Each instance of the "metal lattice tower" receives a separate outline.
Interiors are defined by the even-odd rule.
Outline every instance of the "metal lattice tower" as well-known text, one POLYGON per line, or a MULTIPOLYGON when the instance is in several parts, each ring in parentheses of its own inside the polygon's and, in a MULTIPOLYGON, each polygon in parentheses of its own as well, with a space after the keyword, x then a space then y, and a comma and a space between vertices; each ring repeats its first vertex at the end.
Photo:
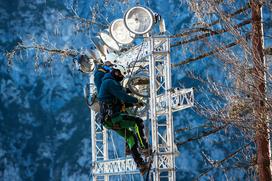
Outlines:
MULTIPOLYGON (((92 146, 92 161, 93 159, 92 166, 94 168, 96 168, 96 162, 101 162, 105 160, 108 160, 108 135, 107 130, 106 128, 102 128, 101 125, 96 122, 96 117, 97 113, 92 110, 91 111, 91 132, 92 138, 91 136, 92 146)), ((105 175, 93 175, 93 180, 101 180, 108 181, 109 179, 109 177, 105 175)), ((93 79, 93 74, 91 74, 90 77, 90 86, 91 94, 95 91, 93 79)), ((97 168, 98 170, 104 168, 97 168)))
MULTIPOLYGON (((146 40, 141 46, 137 46, 120 56, 126 58, 126 60, 131 60, 138 55, 138 60, 143 59, 148 60, 146 64, 149 68, 150 85, 149 114, 151 125, 152 148, 155 152, 154 159, 151 171, 151 177, 154 181, 158 181, 162 179, 172 181, 176 180, 175 173, 175 154, 177 151, 174 141, 173 112, 182 110, 193 106, 194 100, 193 89, 173 89, 171 81, 170 43, 169 37, 164 36, 152 36, 146 40)), ((93 180, 110 180, 110 176, 114 175, 131 174, 140 174, 135 163, 131 157, 109 160, 108 149, 108 132, 104 127, 103 131, 98 123, 95 122, 95 112, 91 111, 91 118, 92 144, 92 170, 93 180)), ((91 91, 93 87, 93 78, 91 74, 90 79, 91 91)), ((126 62, 125 66, 129 64, 131 62, 126 62)), ((121 64, 124 62, 118 62, 121 64)))
POLYGON ((152 132, 152 150, 156 150, 156 154, 154 158, 154 180, 160 180, 161 175, 164 171, 169 172, 165 175, 171 180, 175 180, 175 171, 174 148, 174 136, 172 116, 171 93, 171 75, 170 52, 169 38, 163 38, 162 41, 166 41, 159 46, 156 46, 156 38, 151 38, 150 41, 149 73, 150 77, 150 113, 152 132), (162 117, 162 121, 158 119, 162 117), (163 136, 164 133, 167 136, 163 136))

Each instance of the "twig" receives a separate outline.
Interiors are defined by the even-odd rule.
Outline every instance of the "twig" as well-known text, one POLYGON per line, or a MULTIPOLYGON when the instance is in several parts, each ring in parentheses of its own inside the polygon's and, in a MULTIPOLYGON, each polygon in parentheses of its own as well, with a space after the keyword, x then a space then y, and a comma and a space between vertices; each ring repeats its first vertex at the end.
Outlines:
MULTIPOLYGON (((185 44, 196 41, 203 39, 207 37, 213 36, 224 33, 230 31, 229 29, 223 29, 221 30, 215 31, 211 31, 211 32, 196 36, 190 39, 181 41, 173 44, 172 43, 171 47, 174 47, 185 44)), ((237 25, 233 26, 233 29, 237 29, 241 27, 251 23, 251 20, 246 20, 241 23, 237 25)))
MULTIPOLYGON (((170 37, 170 38, 174 38, 186 36, 196 32, 203 31, 211 31, 211 30, 207 28, 210 27, 220 22, 220 20, 217 20, 209 24, 205 25, 205 27, 198 28, 191 30, 187 31, 171 36, 170 37)), ((227 15, 228 18, 229 16, 229 18, 241 13, 250 8, 249 2, 248 4, 247 2, 246 6, 238 10, 231 14, 227 15)))
POLYGON ((249 143, 245 145, 234 152, 230 154, 226 157, 223 159, 219 161, 215 161, 212 163, 213 167, 209 168, 202 173, 196 178, 193 180, 199 180, 199 178, 205 175, 209 172, 215 168, 217 168, 223 164, 225 162, 236 155, 238 153, 244 149, 244 148, 248 147, 251 143, 249 143))
POLYGON ((222 47, 216 48, 213 50, 209 52, 203 54, 194 58, 189 58, 174 64, 172 64, 172 67, 176 67, 187 64, 200 59, 207 57, 221 51, 229 48, 238 44, 239 44, 240 40, 238 40, 222 47))
POLYGON ((203 137, 205 137, 211 134, 213 134, 227 127, 229 124, 225 124, 225 125, 218 127, 215 129, 208 131, 203 131, 201 134, 201 135, 194 137, 188 139, 182 142, 179 142, 175 144, 178 146, 179 146, 187 143, 193 141, 197 140, 203 137))

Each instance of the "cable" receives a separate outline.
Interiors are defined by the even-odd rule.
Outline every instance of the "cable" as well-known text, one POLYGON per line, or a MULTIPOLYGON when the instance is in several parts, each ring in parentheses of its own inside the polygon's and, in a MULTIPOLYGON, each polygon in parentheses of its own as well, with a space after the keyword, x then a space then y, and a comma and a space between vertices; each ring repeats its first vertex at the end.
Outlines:
POLYGON ((110 132, 110 136, 112 141, 113 151, 114 149, 114 154, 115 158, 119 158, 117 150, 115 144, 112 134, 112 132, 110 132))
MULTIPOLYGON (((118 159, 119 158, 117 150, 115 144, 112 134, 111 130, 110 132, 110 136, 112 141, 112 144, 114 152, 115 159, 118 159)), ((122 177, 123 176, 119 175, 119 179, 122 181, 122 177)))
POLYGON ((142 49, 144 42, 142 42, 142 43, 139 50, 135 60, 134 62, 133 60, 134 64, 135 65, 133 65, 131 73, 128 79, 128 81, 131 77, 136 64, 138 60, 139 55, 142 49))
MULTIPOLYGON (((127 162, 127 158, 126 149, 126 144, 125 146, 125 175, 128 175, 126 174, 127 170, 126 172, 127 165, 126 167, 127 162)), ((126 130, 125 128, 125 142, 127 142, 126 135, 127 128, 126 130)))

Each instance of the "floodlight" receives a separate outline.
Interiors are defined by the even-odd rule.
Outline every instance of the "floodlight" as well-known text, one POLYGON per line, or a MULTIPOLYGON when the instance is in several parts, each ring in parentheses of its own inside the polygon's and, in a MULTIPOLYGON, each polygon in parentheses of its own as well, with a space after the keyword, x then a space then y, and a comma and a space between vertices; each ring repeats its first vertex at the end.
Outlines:
POLYGON ((100 31, 99 36, 104 43, 106 45, 113 50, 118 51, 120 51, 120 48, 118 44, 110 35, 108 31, 109 30, 105 30, 101 32, 100 31))
POLYGON ((87 73, 89 73, 93 71, 95 67, 94 59, 93 59, 90 57, 84 54, 82 55, 80 55, 80 56, 77 63, 79 64, 79 68, 82 72, 87 73))
POLYGON ((126 27, 123 19, 118 19, 114 21, 113 21, 110 27, 110 33, 111 35, 118 43, 123 44, 127 44, 131 43, 134 39, 135 38, 135 34, 131 33, 126 27))
POLYGON ((140 6, 136 6, 128 10, 125 15, 124 18, 125 25, 129 31, 133 33, 138 35, 142 35, 147 33, 151 30, 153 25, 154 25, 155 21, 154 15, 152 11, 146 8, 140 6))
POLYGON ((97 49, 93 49, 95 50, 92 50, 88 52, 89 56, 95 59, 96 60, 100 59, 101 56, 97 49))
POLYGON ((95 60, 96 63, 101 63, 104 61, 105 57, 105 56, 102 55, 99 50, 95 49, 93 50, 91 50, 90 53, 91 57, 95 60))
POLYGON ((148 72, 141 72, 140 74, 136 74, 132 75, 130 79, 128 81, 127 85, 131 92, 141 97, 149 97, 149 82, 150 78, 147 73, 148 72))
POLYGON ((91 39, 96 48, 101 54, 101 55, 105 57, 107 53, 107 51, 104 45, 103 46, 103 42, 98 38, 100 37, 97 36, 92 38, 91 39))

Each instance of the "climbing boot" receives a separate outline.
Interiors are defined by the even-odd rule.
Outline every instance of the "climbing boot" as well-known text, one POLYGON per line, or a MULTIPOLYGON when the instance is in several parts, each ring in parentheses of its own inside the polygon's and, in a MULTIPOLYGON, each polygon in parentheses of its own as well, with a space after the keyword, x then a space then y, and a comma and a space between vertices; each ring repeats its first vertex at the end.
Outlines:
POLYGON ((145 158, 146 158, 150 156, 152 152, 152 148, 150 147, 146 148, 141 148, 140 150, 141 154, 143 154, 145 158))
POLYGON ((139 164, 138 167, 141 174, 142 175, 144 175, 149 169, 149 164, 145 162, 143 162, 139 164))

